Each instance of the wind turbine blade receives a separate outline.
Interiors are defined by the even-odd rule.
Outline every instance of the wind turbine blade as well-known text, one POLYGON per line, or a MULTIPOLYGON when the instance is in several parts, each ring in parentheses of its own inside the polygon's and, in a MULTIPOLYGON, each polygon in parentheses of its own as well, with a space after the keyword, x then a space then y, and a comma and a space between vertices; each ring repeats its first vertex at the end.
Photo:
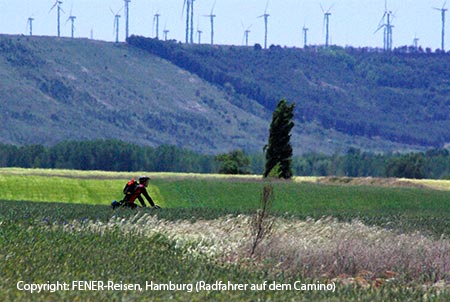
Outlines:
POLYGON ((322 33, 324 33, 326 24, 326 15, 324 15, 323 22, 322 33))
POLYGON ((321 9, 324 14, 325 12, 323 8, 322 4, 319 4, 321 9))
POLYGON ((215 0, 212 7, 211 11, 211 15, 213 15, 213 12, 217 2, 217 0, 215 0))
POLYGON ((384 27, 387 25, 384 24, 380 26, 375 30, 374 35, 376 33, 384 27))
POLYGON ((184 11, 186 6, 186 2, 190 0, 184 0, 182 10, 181 17, 182 19, 184 15, 184 11))
POLYGON ((269 3, 269 0, 267 0, 265 10, 264 12, 266 15, 268 7, 269 3))
POLYGON ((442 8, 442 9, 446 9, 445 8, 447 1, 448 0, 446 0, 443 5, 442 8))
POLYGON ((327 11, 328 14, 335 5, 335 3, 333 3, 329 8, 327 11))
POLYGON ((385 25, 383 23, 385 18, 387 14, 387 11, 385 11, 383 15, 378 24, 378 26, 380 26, 385 25))
POLYGON ((56 7, 57 3, 56 1, 55 3, 50 9, 48 13, 49 13, 56 7))

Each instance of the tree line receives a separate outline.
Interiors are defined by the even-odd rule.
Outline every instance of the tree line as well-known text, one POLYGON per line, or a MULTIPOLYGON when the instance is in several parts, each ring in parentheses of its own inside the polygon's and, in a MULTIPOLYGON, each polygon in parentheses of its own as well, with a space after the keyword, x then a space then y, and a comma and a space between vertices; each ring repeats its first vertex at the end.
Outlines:
POLYGON ((420 179, 424 178, 435 179, 450 179, 450 152, 446 149, 432 149, 425 152, 403 153, 395 153, 377 154, 368 152, 364 152, 355 148, 351 148, 344 154, 327 155, 317 154, 308 154, 295 158, 293 166, 296 175, 303 176, 313 175, 316 176, 332 176, 365 177, 387 177, 410 178, 420 179))
MULTIPOLYGON (((22 146, 0 144, 0 167, 46 168, 59 169, 122 171, 186 172, 199 173, 263 174, 266 162, 264 153, 248 154, 241 150, 233 150, 229 152, 217 155, 210 155, 200 154, 174 146, 164 145, 158 147, 140 146, 116 140, 95 140, 93 141, 66 141, 53 146, 32 145, 22 146)), ((338 153, 331 155, 312 153, 292 157, 292 171, 294 175, 301 176, 395 177, 442 179, 450 179, 450 152, 446 149, 432 149, 428 151, 403 154, 397 153, 377 154, 350 148, 344 153, 338 153)))
POLYGON ((92 141, 66 141, 50 147, 39 145, 20 146, 0 144, 0 167, 46 168, 57 169, 95 170, 116 171, 136 171, 175 172, 190 172, 207 173, 215 170, 213 156, 198 154, 194 152, 167 145, 162 145, 156 148, 132 144, 117 140, 94 140, 92 141))

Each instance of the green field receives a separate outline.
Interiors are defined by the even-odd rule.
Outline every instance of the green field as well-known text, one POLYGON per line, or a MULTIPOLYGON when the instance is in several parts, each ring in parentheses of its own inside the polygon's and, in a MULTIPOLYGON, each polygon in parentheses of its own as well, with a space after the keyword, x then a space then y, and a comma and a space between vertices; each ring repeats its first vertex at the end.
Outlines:
POLYGON ((439 184, 441 190, 413 187, 391 187, 371 185, 341 185, 320 183, 317 178, 300 178, 293 181, 264 181, 257 176, 229 177, 213 175, 161 173, 149 174, 152 179, 149 190, 156 203, 162 206, 162 210, 144 209, 137 211, 124 210, 113 211, 109 206, 112 199, 119 199, 125 182, 141 173, 90 172, 53 170, 0 169, 0 270, 3 274, 0 280, 0 301, 164 301, 171 298, 177 301, 256 301, 447 301, 450 297, 450 191, 444 189, 448 184, 444 181, 439 184), (274 282, 291 285, 300 279, 304 283, 335 283, 336 291, 265 290, 189 291, 152 290, 134 291, 83 291, 75 290, 35 293, 17 290, 17 282, 36 283, 72 282, 74 280, 100 280, 142 284, 146 282, 195 284, 200 281, 210 284, 220 281, 251 285, 274 282), (272 213, 276 220, 273 234, 260 244, 255 255, 250 257, 248 250, 251 239, 251 219, 259 205, 262 188, 270 183, 273 188, 275 200, 272 213))

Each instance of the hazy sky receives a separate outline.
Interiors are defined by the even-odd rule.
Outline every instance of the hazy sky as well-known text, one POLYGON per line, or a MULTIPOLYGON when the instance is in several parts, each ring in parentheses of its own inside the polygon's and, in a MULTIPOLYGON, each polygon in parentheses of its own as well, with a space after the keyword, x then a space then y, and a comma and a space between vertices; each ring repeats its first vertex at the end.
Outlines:
MULTIPOLYGON (((383 29, 374 34, 384 13, 385 0, 270 0, 266 12, 270 14, 268 21, 268 43, 284 46, 303 46, 302 26, 308 27, 308 44, 324 44, 325 38, 322 7, 326 10, 331 7, 330 26, 331 44, 341 45, 383 47, 383 29)), ((264 43, 264 19, 256 17, 263 14, 268 0, 195 0, 195 41, 197 41, 197 29, 203 30, 202 43, 208 43, 210 39, 210 21, 204 15, 209 14, 215 1, 215 40, 217 44, 242 45, 244 30, 250 26, 249 44, 264 43)), ((441 47, 441 13, 431 7, 442 7, 446 0, 387 0, 388 7, 395 15, 393 22, 393 46, 412 45, 415 35, 419 40, 419 46, 435 49, 441 47)), ((77 17, 75 23, 75 37, 90 37, 92 29, 94 39, 114 41, 113 25, 114 17, 111 11, 120 11, 120 39, 124 40, 125 35, 124 0, 63 0, 62 7, 66 13, 61 16, 61 32, 63 36, 70 36, 71 24, 66 21, 71 12, 77 17)), ((33 17, 33 35, 57 35, 57 16, 56 9, 49 11, 56 0, 0 0, 0 33, 11 34, 28 34, 27 21, 28 17, 33 17)), ((130 33, 145 36, 155 36, 154 13, 160 13, 160 38, 165 27, 169 31, 168 38, 185 41, 185 15, 182 16, 183 0, 130 0, 130 33)), ((450 14, 447 14, 446 37, 445 50, 450 49, 450 14)))

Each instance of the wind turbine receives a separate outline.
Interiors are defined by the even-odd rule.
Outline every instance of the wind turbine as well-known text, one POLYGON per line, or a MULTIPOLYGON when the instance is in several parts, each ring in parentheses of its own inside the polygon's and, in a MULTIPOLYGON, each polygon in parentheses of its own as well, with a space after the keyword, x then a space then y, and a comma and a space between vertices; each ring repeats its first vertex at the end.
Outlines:
POLYGON ((201 44, 201 37, 202 31, 198 28, 197 27, 198 42, 198 44, 201 44))
POLYGON ((210 18, 211 30, 211 45, 215 44, 214 43, 214 18, 217 16, 214 13, 214 9, 217 1, 215 1, 212 7, 211 11, 209 15, 203 15, 210 18))
POLYGON ((309 29, 310 28, 308 28, 304 25, 302 29, 303 30, 303 34, 304 46, 306 49, 307 45, 307 33, 309 29))
POLYGON ((62 1, 56 0, 56 1, 52 7, 51 8, 49 12, 50 13, 56 6, 57 8, 57 36, 60 37, 60 16, 62 11, 64 14, 64 10, 61 7, 62 1))
POLYGON ((71 37, 73 40, 74 36, 74 22, 76 18, 76 16, 70 15, 66 21, 66 24, 70 19, 71 23, 71 37))
POLYGON ((190 22, 190 12, 191 0, 184 0, 183 4, 182 15, 183 17, 184 11, 185 6, 186 8, 186 44, 189 43, 190 22))
POLYGON ((322 11, 324 15, 324 25, 326 32, 325 47, 328 48, 329 44, 329 17, 332 15, 331 12, 330 12, 334 5, 334 3, 326 12, 323 8, 321 4, 320 6, 322 11))
POLYGON ((191 4, 190 9, 191 7, 190 16, 190 43, 193 44, 194 36, 194 17, 194 1, 196 0, 190 0, 191 2, 191 4))
POLYGON ((246 28, 247 27, 245 27, 243 22, 241 20, 241 24, 243 31, 242 43, 243 45, 248 46, 248 41, 249 33, 251 32, 250 29, 253 26, 251 25, 246 28), (244 40, 245 40, 245 44, 244 45, 244 40))
POLYGON ((33 34, 33 23, 34 19, 33 17, 29 17, 27 21, 27 26, 29 29, 29 35, 32 36, 33 34))
POLYGON ((159 39, 159 17, 162 16, 158 13, 157 13, 154 15, 153 24, 156 25, 156 39, 159 39))
POLYGON ((441 42, 441 50, 444 51, 445 51, 445 15, 447 10, 448 10, 445 6, 447 2, 448 1, 445 1, 442 7, 443 8, 438 8, 434 7, 432 8, 441 12, 442 24, 441 42))
POLYGON ((383 15, 379 23, 379 25, 375 33, 379 31, 380 29, 384 28, 383 47, 384 51, 388 51, 392 50, 393 41, 392 36, 392 28, 394 27, 392 24, 393 16, 392 11, 388 10, 387 5, 387 0, 385 0, 385 10, 383 15), (381 23, 385 21, 385 18, 387 23, 381 23))
POLYGON ((168 37, 168 33, 170 32, 167 28, 167 20, 165 23, 163 32, 164 36, 164 40, 167 41, 168 37))
POLYGON ((415 51, 419 50, 418 49, 418 44, 419 38, 417 36, 417 34, 416 34, 413 40, 413 43, 415 51))
POLYGON ((119 41, 119 23, 121 15, 118 13, 123 9, 121 8, 116 14, 110 7, 110 10, 113 16, 114 16, 113 31, 114 33, 115 31, 115 42, 118 43, 119 41))
POLYGON ((394 20, 394 16, 392 13, 392 11, 387 8, 387 0, 385 0, 384 3, 384 12, 383 16, 380 21, 377 31, 378 31, 382 28, 384 28, 384 39, 383 37, 384 45, 384 50, 389 51, 393 50, 392 49, 392 28, 394 28, 394 25, 392 25, 392 21, 394 20), (383 24, 381 23, 386 19, 386 23, 383 24))
POLYGON ((72 8, 71 8, 69 17, 68 18, 66 21, 66 25, 69 20, 71 21, 71 37, 73 40, 74 36, 74 28, 75 30, 74 23, 76 18, 77 17, 72 14, 72 8))
POLYGON ((127 40, 129 36, 129 3, 132 1, 130 0, 124 0, 125 4, 124 6, 125 8, 126 25, 126 31, 125 36, 127 40))
POLYGON ((263 15, 257 17, 259 18, 264 17, 265 27, 265 35, 264 44, 264 48, 267 49, 267 44, 268 26, 268 17, 271 16, 267 13, 268 3, 269 5, 269 0, 267 0, 265 10, 263 15))

